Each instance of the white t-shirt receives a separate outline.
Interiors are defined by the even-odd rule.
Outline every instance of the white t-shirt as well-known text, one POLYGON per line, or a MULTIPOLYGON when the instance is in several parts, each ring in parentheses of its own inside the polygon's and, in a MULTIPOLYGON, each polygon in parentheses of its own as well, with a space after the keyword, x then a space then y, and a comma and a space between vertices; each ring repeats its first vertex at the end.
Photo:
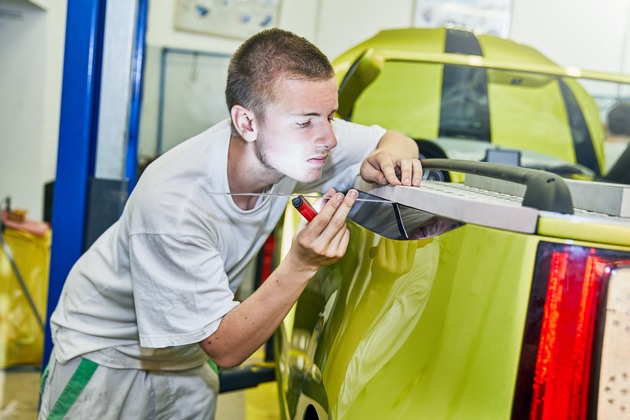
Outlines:
MULTIPOLYGON (((227 158, 231 124, 226 120, 175 147, 148 166, 130 197, 119 220, 106 231, 76 263, 69 274, 56 309, 50 321, 57 359, 62 363, 81 355, 101 365, 119 368, 178 370, 192 368, 205 363, 207 357, 197 343, 215 332, 224 316, 238 304, 234 299, 234 292, 242 281, 247 264, 254 258, 282 215, 290 198, 261 198, 253 210, 244 211, 238 208, 230 196, 209 193, 229 191, 227 179, 227 158)), ((357 175, 361 161, 373 150, 386 130, 377 126, 368 127, 336 120, 332 123, 339 144, 331 153, 319 182, 303 185, 284 177, 269 193, 289 194, 295 192, 324 192, 331 186, 341 191, 349 188, 357 175)))

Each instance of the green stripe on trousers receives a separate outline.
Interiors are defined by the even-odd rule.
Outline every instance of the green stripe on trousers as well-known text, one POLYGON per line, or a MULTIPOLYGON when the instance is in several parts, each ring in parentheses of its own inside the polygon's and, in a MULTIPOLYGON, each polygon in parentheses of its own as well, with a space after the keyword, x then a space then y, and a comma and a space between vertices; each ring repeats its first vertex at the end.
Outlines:
POLYGON ((219 369, 215 362, 212 359, 208 358, 207 361, 208 364, 217 375, 217 377, 219 373, 219 369))
POLYGON ((65 417, 84 389, 93 375, 98 366, 96 363, 86 359, 82 359, 79 365, 62 392, 48 416, 48 420, 53 420, 62 419, 65 417))

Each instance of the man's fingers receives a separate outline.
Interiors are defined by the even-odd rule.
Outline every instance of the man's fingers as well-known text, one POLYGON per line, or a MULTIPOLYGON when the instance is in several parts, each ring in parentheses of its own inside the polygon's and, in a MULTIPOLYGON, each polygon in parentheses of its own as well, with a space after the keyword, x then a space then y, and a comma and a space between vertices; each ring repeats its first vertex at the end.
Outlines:
POLYGON ((320 236, 316 239, 316 245, 321 245, 326 255, 331 258, 341 258, 345 253, 349 240, 349 231, 346 224, 346 219, 349 211, 354 203, 356 197, 356 192, 350 193, 346 196, 341 204, 337 208, 330 221, 320 236))
POLYGON ((345 228, 338 232, 330 243, 329 247, 330 255, 340 259, 344 255, 348 245, 350 236, 350 233, 346 226, 345 228))
POLYGON ((392 160, 389 160, 384 163, 386 164, 381 164, 381 171, 390 185, 401 185, 401 182, 396 174, 395 167, 392 160))
POLYGON ((349 241, 349 233, 346 223, 346 218, 358 195, 357 190, 350 190, 347 195, 335 192, 312 221, 294 236, 300 257, 306 264, 327 265, 339 259, 345 254, 349 241))
POLYGON ((402 185, 409 186, 419 186, 421 182, 422 176, 422 167, 421 163, 419 159, 402 159, 400 162, 400 180, 402 185))
POLYGON ((412 184, 413 168, 412 161, 407 159, 400 160, 400 180, 402 185, 407 186, 413 185, 412 184))
POLYGON ((313 206, 318 212, 319 213, 329 200, 334 196, 336 192, 334 188, 330 188, 322 197, 315 202, 313 206))
POLYGON ((340 193, 335 194, 334 198, 329 201, 330 206, 326 205, 322 212, 326 211, 329 221, 327 224, 326 228, 330 227, 336 231, 338 231, 341 226, 345 226, 345 222, 346 218, 358 195, 358 193, 355 189, 351 189, 345 196, 340 193))
POLYGON ((358 195, 357 190, 351 189, 345 196, 341 193, 336 193, 322 209, 318 216, 311 224, 318 224, 321 230, 315 240, 324 242, 327 246, 339 232, 346 228, 345 222, 348 214, 358 195))
POLYGON ((383 185, 387 184, 387 180, 381 171, 376 158, 371 155, 363 161, 362 165, 360 170, 362 178, 369 182, 376 182, 383 185))
POLYGON ((412 185, 415 186, 419 186, 421 182, 423 174, 422 164, 421 163, 419 159, 413 159, 412 162, 413 171, 412 180, 412 185))
POLYGON ((420 160, 416 158, 394 158, 390 153, 374 153, 366 158, 361 167, 361 175, 363 179, 369 182, 375 182, 384 185, 392 185, 419 186, 422 179, 422 166, 420 160))

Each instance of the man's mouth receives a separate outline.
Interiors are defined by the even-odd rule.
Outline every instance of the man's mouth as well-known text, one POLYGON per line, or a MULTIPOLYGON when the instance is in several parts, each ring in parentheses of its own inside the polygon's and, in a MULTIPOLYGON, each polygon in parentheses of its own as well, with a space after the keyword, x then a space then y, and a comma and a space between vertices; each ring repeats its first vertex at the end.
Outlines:
POLYGON ((328 156, 316 156, 318 157, 313 157, 308 159, 307 162, 308 162, 313 165, 318 166, 322 166, 325 164, 327 157, 328 156))

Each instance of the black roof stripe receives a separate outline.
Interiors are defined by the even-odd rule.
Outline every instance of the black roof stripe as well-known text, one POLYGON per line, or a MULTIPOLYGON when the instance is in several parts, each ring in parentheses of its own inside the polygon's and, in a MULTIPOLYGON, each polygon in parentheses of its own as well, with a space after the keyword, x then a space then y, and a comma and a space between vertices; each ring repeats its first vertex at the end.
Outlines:
MULTIPOLYGON (((438 130, 438 137, 466 137, 491 142, 490 117, 486 68, 476 68, 453 65, 444 65, 442 79, 442 89, 440 105, 440 118, 438 130)), ((457 29, 446 29, 445 52, 482 56, 481 46, 473 32, 457 29)))
POLYGON ((597 160, 592 138, 581 108, 575 96, 572 91, 561 78, 558 78, 559 83, 563 97, 568 119, 576 157, 576 162, 585 166, 594 171, 597 176, 601 175, 599 164, 597 160))
POLYGON ((478 40, 473 32, 457 29, 451 29, 446 30, 445 51, 447 53, 455 53, 472 55, 483 56, 480 44, 479 44, 478 40))

